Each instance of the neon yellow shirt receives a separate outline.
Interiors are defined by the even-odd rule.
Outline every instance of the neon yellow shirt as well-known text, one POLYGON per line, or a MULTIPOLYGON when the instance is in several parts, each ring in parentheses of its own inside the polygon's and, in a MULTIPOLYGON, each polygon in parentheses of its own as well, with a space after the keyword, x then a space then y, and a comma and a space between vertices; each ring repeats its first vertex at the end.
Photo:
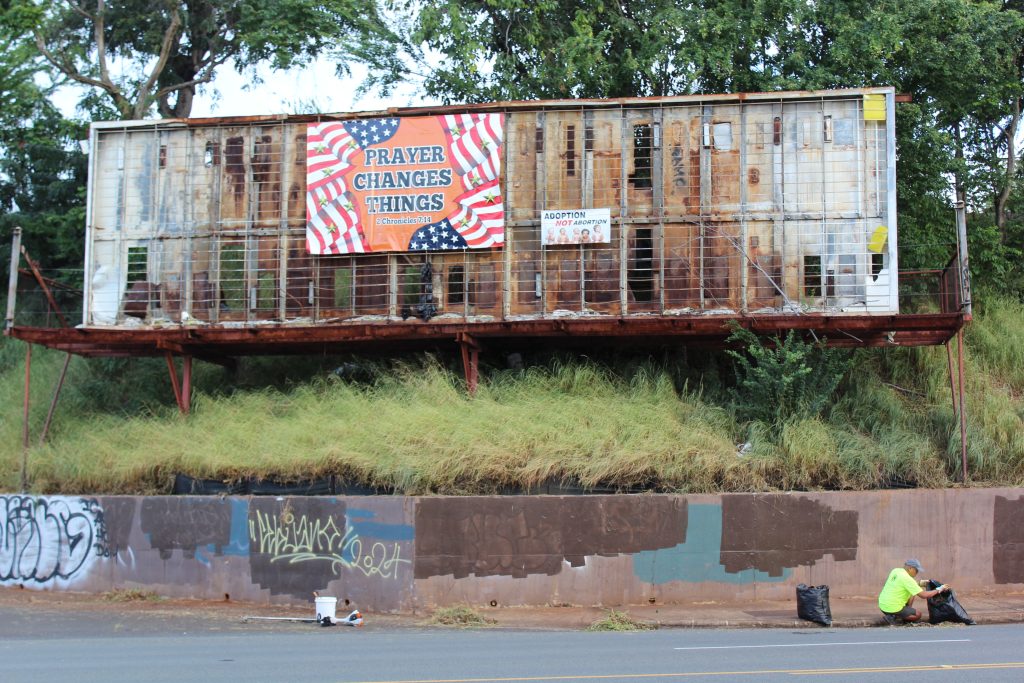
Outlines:
POLYGON ((878 598, 878 605, 881 611, 888 613, 897 613, 905 607, 911 597, 916 595, 923 590, 904 568, 900 567, 891 571, 878 598))

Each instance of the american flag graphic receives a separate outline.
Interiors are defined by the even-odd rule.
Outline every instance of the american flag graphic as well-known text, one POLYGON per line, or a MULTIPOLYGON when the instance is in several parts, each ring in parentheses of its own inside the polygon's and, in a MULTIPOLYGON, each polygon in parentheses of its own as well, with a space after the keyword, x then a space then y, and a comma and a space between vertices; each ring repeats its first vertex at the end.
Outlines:
MULTIPOLYGON (((307 248, 310 254, 349 254, 393 249, 422 250, 442 250, 497 247, 504 243, 504 213, 500 182, 504 114, 453 115, 437 117, 367 119, 310 124, 307 131, 307 248), (411 189, 416 192, 444 191, 444 207, 419 225, 401 220, 382 221, 382 216, 368 213, 366 195, 381 195, 387 191, 358 189, 352 179, 367 171, 383 173, 420 168, 413 159, 406 165, 396 162, 391 166, 381 162, 381 155, 389 153, 394 160, 394 148, 429 148, 433 145, 444 147, 444 165, 451 168, 452 184, 451 188, 411 189), (381 146, 374 165, 366 165, 366 149, 381 146)), ((421 219, 426 212, 416 211, 412 215, 421 219)))

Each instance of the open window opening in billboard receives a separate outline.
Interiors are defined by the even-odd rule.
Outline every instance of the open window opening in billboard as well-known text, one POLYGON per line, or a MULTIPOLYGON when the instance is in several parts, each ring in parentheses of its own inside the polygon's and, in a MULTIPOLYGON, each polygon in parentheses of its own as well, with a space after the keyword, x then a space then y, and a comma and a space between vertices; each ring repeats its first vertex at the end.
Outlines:
POLYGON ((307 248, 310 254, 336 254, 399 251, 439 251, 501 247, 504 241, 504 211, 500 183, 504 117, 503 113, 405 117, 322 122, 307 126, 307 248))

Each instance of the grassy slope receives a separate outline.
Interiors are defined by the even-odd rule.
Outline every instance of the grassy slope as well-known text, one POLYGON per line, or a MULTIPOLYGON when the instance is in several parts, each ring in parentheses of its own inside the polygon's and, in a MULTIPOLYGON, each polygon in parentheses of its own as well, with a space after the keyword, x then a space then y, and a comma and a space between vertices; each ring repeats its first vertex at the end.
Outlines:
MULTIPOLYGON (((741 491, 804 488, 869 488, 902 483, 921 486, 946 486, 958 469, 960 442, 951 407, 945 348, 863 350, 829 412, 818 419, 796 420, 773 430, 762 424, 738 424, 710 374, 702 392, 699 383, 680 381, 680 368, 668 365, 622 369, 618 375, 583 362, 520 371, 489 371, 476 397, 466 397, 457 375, 430 361, 397 366, 365 383, 340 381, 315 362, 253 361, 242 378, 199 364, 194 414, 185 420, 164 403, 170 393, 163 361, 104 362, 75 359, 48 446, 33 446, 29 453, 31 488, 37 492, 166 492, 174 473, 228 479, 254 475, 293 479, 332 474, 409 493, 472 493, 496 491, 505 486, 533 487, 550 480, 579 482, 586 486, 645 486, 664 491, 741 491), (740 456, 735 444, 750 444, 740 456)), ((1024 438, 1021 393, 1024 388, 1024 308, 1017 302, 993 301, 968 330, 967 362, 970 463, 973 483, 1018 485, 1024 482, 1024 438)), ((6 339, 0 350, 0 490, 17 490, 19 482, 24 345, 6 339)), ((38 437, 63 356, 37 349, 33 357, 32 434, 38 437)))

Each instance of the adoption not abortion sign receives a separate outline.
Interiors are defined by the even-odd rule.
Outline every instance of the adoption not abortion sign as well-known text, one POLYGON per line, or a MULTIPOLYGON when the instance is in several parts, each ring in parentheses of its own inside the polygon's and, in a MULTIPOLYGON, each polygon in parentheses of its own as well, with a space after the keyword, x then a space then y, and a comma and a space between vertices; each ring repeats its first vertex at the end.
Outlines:
POLYGON ((542 211, 541 222, 544 245, 600 243, 610 243, 611 220, 609 207, 600 209, 550 210, 542 211))
POLYGON ((504 213, 500 177, 504 117, 501 113, 415 117, 401 117, 322 122, 307 126, 307 249, 310 254, 342 254, 390 251, 451 250, 500 247, 504 241, 504 213))

